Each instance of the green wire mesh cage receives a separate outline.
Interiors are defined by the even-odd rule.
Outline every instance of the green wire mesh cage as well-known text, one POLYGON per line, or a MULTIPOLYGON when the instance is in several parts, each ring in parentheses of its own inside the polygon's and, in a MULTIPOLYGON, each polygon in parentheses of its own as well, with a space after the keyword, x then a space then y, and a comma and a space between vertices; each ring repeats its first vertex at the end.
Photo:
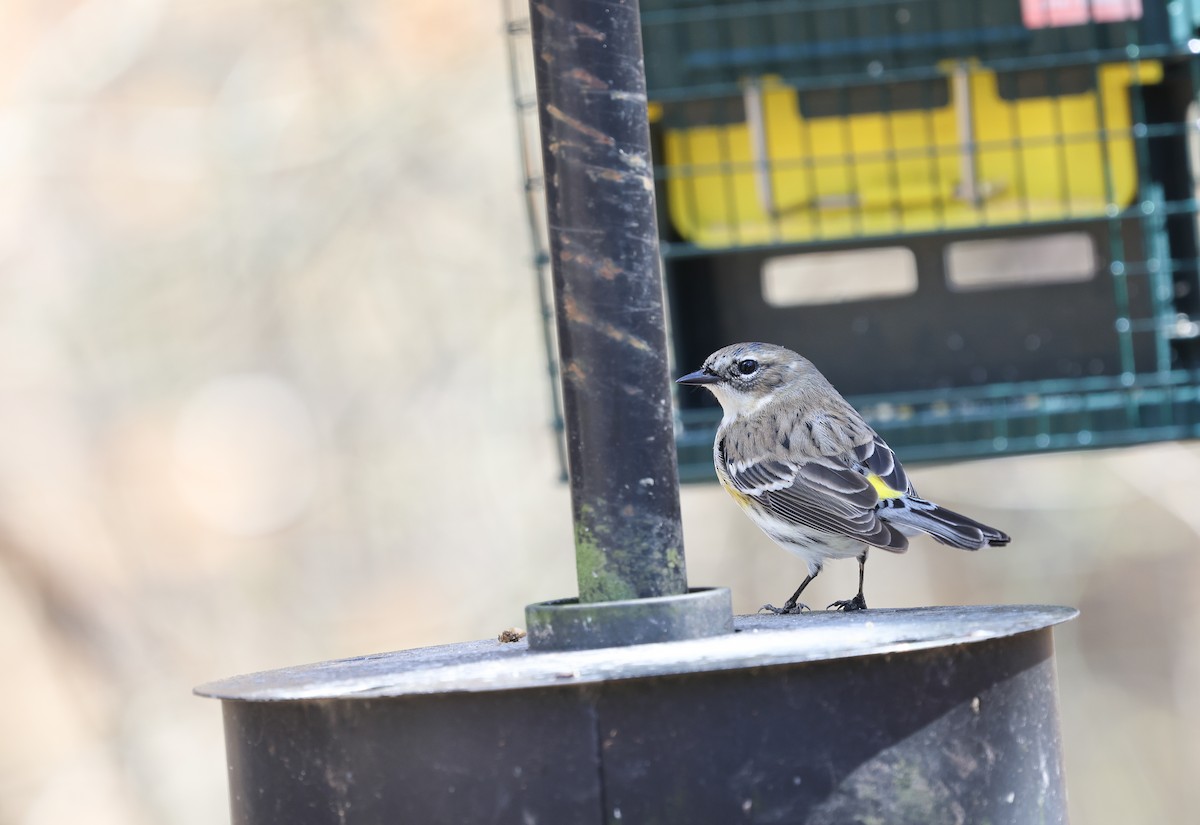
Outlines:
MULTIPOLYGON (((781 343, 809 356, 908 460, 937 460, 1117 445, 1192 437, 1200 426, 1200 342, 1196 186, 1200 0, 771 0, 739 1, 642 0, 643 31, 673 356, 688 371, 719 346, 744 339, 781 343)), ((720 413, 706 393, 682 393, 678 436, 682 479, 711 478, 711 438, 720 413)), ((520 61, 534 59, 519 38, 524 7, 513 3, 510 18, 518 103, 531 139, 532 85, 523 85, 520 61)), ((527 192, 537 190, 536 153, 527 153, 527 192)))

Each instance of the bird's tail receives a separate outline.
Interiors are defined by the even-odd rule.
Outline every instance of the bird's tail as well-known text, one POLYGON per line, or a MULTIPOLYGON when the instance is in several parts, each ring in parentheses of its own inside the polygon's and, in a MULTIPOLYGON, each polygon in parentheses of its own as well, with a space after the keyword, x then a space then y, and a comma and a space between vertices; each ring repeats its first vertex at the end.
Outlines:
POLYGON ((883 518, 901 528, 911 528, 926 533, 941 543, 964 550, 977 550, 990 546, 1003 546, 1009 543, 1010 537, 1002 531, 922 499, 909 496, 904 507, 889 508, 883 518))

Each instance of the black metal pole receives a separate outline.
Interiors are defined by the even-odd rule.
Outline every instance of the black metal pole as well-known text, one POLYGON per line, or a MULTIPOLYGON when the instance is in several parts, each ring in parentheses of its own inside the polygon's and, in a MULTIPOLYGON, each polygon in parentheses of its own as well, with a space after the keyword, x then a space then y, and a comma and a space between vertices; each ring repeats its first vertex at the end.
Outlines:
POLYGON ((637 0, 531 0, 530 8, 558 336, 580 603, 679 595, 687 591, 665 329, 639 11, 637 0))

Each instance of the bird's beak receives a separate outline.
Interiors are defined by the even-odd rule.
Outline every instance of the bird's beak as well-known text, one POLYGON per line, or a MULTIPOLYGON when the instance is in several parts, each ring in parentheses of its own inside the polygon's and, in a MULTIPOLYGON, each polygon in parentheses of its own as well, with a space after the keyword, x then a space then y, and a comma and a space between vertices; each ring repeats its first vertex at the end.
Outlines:
POLYGON ((675 383, 685 385, 690 385, 699 386, 718 383, 721 377, 701 370, 679 377, 675 383))

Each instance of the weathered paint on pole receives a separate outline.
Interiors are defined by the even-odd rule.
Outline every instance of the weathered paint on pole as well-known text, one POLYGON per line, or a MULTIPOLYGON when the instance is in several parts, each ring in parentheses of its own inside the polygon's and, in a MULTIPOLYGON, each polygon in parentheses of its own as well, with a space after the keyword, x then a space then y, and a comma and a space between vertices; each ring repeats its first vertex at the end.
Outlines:
POLYGON ((678 595, 687 592, 658 242, 638 2, 531 1, 531 23, 543 157, 580 602, 591 602, 678 595))

